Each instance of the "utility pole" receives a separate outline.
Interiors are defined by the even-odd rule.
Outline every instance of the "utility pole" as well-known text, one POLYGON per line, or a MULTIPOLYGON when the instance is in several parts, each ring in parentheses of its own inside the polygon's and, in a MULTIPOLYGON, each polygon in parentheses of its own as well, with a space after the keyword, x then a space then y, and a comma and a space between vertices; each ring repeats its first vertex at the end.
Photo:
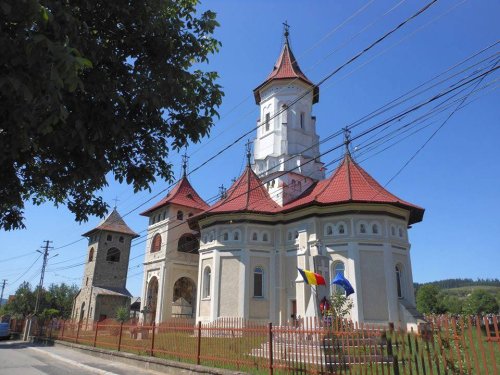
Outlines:
POLYGON ((39 250, 36 250, 39 252, 43 254, 43 263, 42 268, 40 280, 38 288, 37 296, 36 301, 34 313, 35 317, 37 315, 40 303, 41 294, 43 287, 44 275, 47 262, 48 259, 49 249, 53 249, 49 245, 52 241, 47 240, 46 239, 43 253, 39 250))
POLYGON ((3 279, 2 287, 0 297, 0 307, 1 307, 3 299, 3 295, 5 286, 7 281, 6 279, 3 279))

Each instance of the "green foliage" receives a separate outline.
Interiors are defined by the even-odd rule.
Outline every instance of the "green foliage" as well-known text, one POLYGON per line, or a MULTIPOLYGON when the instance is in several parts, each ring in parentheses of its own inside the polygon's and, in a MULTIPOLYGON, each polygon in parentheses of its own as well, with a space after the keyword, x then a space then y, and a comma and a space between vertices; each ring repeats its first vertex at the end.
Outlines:
POLYGON ((463 306, 463 300, 453 295, 448 295, 441 293, 438 298, 442 301, 441 303, 444 311, 453 314, 459 314, 462 312, 463 306))
POLYGON ((326 311, 326 315, 332 316, 334 318, 339 318, 341 319, 346 317, 351 311, 354 305, 352 300, 348 297, 346 297, 344 293, 335 293, 330 296, 330 308, 326 311))
POLYGON ((89 215, 104 215, 107 206, 97 192, 107 185, 106 176, 109 172, 120 182, 132 184, 135 191, 149 188, 156 178, 172 179, 172 167, 167 158, 172 149, 177 150, 208 135, 222 98, 221 87, 216 83, 217 73, 198 69, 208 62, 208 56, 218 51, 220 43, 211 36, 218 24, 212 11, 196 14, 197 0, 160 1, 154 0, 125 3, 118 1, 91 2, 84 0, 61 1, 55 0, 0 0, 0 127, 0 228, 8 230, 24 227, 23 219, 24 202, 28 200, 37 205, 47 201, 68 206, 78 221, 87 220, 89 215))
POLYGON ((444 309, 439 298, 438 297, 440 293, 440 289, 433 285, 424 285, 418 289, 416 297, 416 305, 417 309, 420 313, 427 314, 439 314, 444 312, 444 309))
POLYGON ((118 307, 115 314, 115 318, 118 322, 123 323, 127 322, 130 318, 130 309, 124 306, 120 306, 122 307, 118 307))
POLYGON ((41 320, 44 321, 45 321, 54 317, 56 317, 60 316, 60 311, 56 309, 50 308, 49 308, 44 309, 40 315, 41 320))
MULTIPOLYGON (((66 319, 70 317, 74 297, 79 289, 74 285, 69 286, 64 283, 60 284, 51 284, 47 290, 43 289, 41 293, 39 311, 41 311, 40 316, 55 317, 53 316, 61 317, 66 319)), ((4 307, 5 312, 10 314, 14 317, 24 317, 34 312, 36 301, 37 289, 33 290, 28 282, 23 282, 18 288, 12 301, 8 302, 4 307)))
POLYGON ((495 298, 491 294, 484 290, 477 289, 467 298, 465 302, 463 312, 470 315, 485 314, 495 314, 499 312, 499 305, 495 298))

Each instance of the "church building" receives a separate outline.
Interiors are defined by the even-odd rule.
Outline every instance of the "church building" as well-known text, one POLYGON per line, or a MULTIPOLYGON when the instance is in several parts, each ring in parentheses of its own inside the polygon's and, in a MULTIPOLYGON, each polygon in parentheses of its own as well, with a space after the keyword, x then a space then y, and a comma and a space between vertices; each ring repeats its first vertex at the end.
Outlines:
POLYGON ((418 316, 415 307, 408 229, 423 219, 424 209, 401 199, 386 190, 359 165, 349 151, 349 136, 346 130, 345 154, 335 171, 327 178, 321 159, 313 105, 319 101, 319 87, 314 85, 301 70, 291 50, 287 31, 285 42, 271 73, 254 91, 255 102, 261 108, 253 148, 253 162, 249 149, 246 169, 227 191, 222 193, 218 202, 209 207, 199 196, 187 178, 185 162, 183 177, 167 196, 142 214, 149 218, 148 235, 144 263, 142 302, 142 320, 159 322, 178 316, 192 317, 201 322, 211 322, 223 317, 236 317, 282 324, 291 318, 318 316, 318 300, 339 290, 337 286, 318 286, 316 291, 304 281, 296 268, 319 272, 329 283, 337 273, 343 274, 353 286, 351 319, 358 322, 384 324, 391 322, 405 326, 416 324, 418 316))

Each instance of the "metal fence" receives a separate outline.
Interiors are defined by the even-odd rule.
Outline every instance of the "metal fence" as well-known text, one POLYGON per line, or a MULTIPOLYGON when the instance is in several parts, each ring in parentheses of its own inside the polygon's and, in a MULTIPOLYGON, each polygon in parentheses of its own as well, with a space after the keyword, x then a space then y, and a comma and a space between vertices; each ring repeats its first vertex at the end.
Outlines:
POLYGON ((424 375, 460 374, 497 375, 500 368, 500 347, 498 316, 468 317, 435 316, 428 319, 429 323, 420 333, 405 331, 391 324, 387 327, 353 323, 347 320, 304 319, 281 326, 244 320, 237 318, 223 318, 208 324, 195 323, 192 319, 177 318, 159 324, 145 325, 118 322, 110 320, 92 324, 53 320, 39 327, 39 333, 44 336, 90 346, 129 352, 179 361, 255 373, 282 373, 400 375, 424 375))

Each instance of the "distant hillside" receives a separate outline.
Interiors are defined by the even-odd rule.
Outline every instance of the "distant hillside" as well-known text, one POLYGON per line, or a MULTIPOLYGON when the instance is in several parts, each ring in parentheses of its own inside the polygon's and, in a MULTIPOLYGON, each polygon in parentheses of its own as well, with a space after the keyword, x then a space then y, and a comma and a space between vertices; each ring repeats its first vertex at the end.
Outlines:
POLYGON ((480 289, 487 291, 498 299, 500 296, 500 280, 496 278, 494 279, 478 279, 476 280, 464 278, 465 279, 448 279, 425 283, 414 283, 415 291, 416 294, 419 288, 424 285, 436 285, 444 294, 451 295, 458 297, 461 299, 465 298, 472 293, 473 290, 480 289))

